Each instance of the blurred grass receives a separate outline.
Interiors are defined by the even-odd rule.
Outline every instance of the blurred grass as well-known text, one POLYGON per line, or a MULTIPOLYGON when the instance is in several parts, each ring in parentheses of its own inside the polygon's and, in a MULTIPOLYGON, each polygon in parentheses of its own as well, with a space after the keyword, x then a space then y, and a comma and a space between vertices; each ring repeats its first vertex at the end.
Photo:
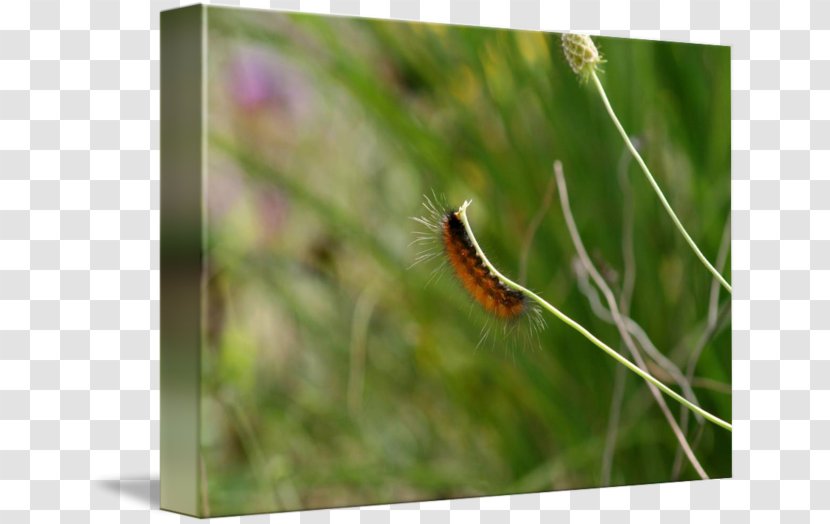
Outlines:
MULTIPOLYGON (((575 217, 587 249, 617 290, 621 284, 621 195, 616 168, 624 148, 593 89, 580 84, 560 55, 559 35, 210 8, 209 13, 209 321, 203 364, 203 456, 210 511, 215 515, 599 486, 615 364, 576 333, 550 318, 538 347, 521 347, 501 337, 476 349, 484 319, 448 275, 427 286, 432 266, 409 267, 415 256, 411 234, 424 192, 444 193, 453 205, 472 197, 471 221, 489 258, 508 275, 518 275, 520 243, 542 200, 555 158, 563 161, 575 217), (246 99, 236 63, 252 59, 262 88, 246 99)), ((729 48, 597 38, 605 59, 602 80, 624 126, 643 143, 640 151, 703 252, 713 259, 730 209, 729 48)), ((631 167, 637 278, 631 313, 661 350, 683 368, 705 324, 711 278, 673 229, 641 174, 631 167)), ((627 380, 610 484, 670 481, 677 442, 641 380, 627 380)), ((593 315, 570 270, 574 252, 556 202, 540 224, 528 257, 528 285, 611 345, 619 347, 619 334, 593 315)), ((708 424, 695 451, 712 478, 731 475, 731 435, 708 424)), ((696 376, 727 385, 731 382, 729 323, 703 349, 696 376)), ((729 420, 731 395, 697 387, 702 406, 729 420)), ((685 464, 678 479, 694 479, 694 471, 685 464)))

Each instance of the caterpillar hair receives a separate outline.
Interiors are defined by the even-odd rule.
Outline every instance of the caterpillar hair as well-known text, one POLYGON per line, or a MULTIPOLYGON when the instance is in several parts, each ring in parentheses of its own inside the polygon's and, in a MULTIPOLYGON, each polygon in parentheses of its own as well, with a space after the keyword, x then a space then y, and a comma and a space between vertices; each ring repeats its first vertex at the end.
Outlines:
MULTIPOLYGON (((505 334, 518 328, 522 319, 529 320, 530 334, 534 335, 544 327, 544 320, 538 307, 524 292, 511 286, 489 262, 468 231, 463 215, 470 202, 466 201, 459 208, 449 208, 442 199, 433 194, 432 200, 426 196, 423 204, 427 214, 413 219, 425 227, 427 231, 418 233, 414 242, 426 246, 416 257, 415 264, 440 257, 472 299, 493 318, 503 322, 505 334)), ((486 338, 490 330, 489 324, 482 331, 482 339, 486 338)))

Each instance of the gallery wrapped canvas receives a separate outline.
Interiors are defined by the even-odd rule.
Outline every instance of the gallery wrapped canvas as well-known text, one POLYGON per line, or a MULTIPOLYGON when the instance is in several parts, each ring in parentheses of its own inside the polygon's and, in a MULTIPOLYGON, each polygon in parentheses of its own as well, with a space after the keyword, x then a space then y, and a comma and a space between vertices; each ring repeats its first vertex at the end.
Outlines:
POLYGON ((161 14, 161 268, 161 508, 201 517, 298 510, 729 477, 731 471, 730 96, 729 48, 725 47, 225 8, 193 6, 161 14))

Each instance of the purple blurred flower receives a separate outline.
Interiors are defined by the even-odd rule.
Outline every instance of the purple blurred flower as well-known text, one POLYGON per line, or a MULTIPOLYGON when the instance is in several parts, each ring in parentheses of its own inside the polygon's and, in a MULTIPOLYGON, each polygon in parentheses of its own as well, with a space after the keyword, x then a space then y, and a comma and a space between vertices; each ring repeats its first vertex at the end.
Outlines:
POLYGON ((278 98, 283 98, 279 96, 275 76, 272 70, 263 58, 251 53, 241 54, 234 59, 230 67, 229 76, 229 85, 231 97, 238 106, 244 110, 254 111, 262 108, 278 98))
POLYGON ((228 72, 228 81, 229 93, 233 102, 240 110, 251 113, 271 109, 288 117, 296 117, 298 112, 302 112, 305 101, 304 90, 305 82, 292 67, 277 56, 262 54, 248 50, 239 53, 232 59, 228 72))

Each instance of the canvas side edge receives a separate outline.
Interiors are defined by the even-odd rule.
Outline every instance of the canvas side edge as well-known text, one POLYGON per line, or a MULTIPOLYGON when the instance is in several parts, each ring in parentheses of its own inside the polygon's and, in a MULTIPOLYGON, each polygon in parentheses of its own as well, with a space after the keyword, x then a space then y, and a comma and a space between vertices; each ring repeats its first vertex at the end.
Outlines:
POLYGON ((160 372, 161 384, 160 463, 161 508, 194 516, 203 516, 199 501, 200 390, 203 283, 203 199, 204 143, 203 34, 205 10, 200 4, 161 13, 161 125, 161 211, 160 260, 161 316, 160 372))

